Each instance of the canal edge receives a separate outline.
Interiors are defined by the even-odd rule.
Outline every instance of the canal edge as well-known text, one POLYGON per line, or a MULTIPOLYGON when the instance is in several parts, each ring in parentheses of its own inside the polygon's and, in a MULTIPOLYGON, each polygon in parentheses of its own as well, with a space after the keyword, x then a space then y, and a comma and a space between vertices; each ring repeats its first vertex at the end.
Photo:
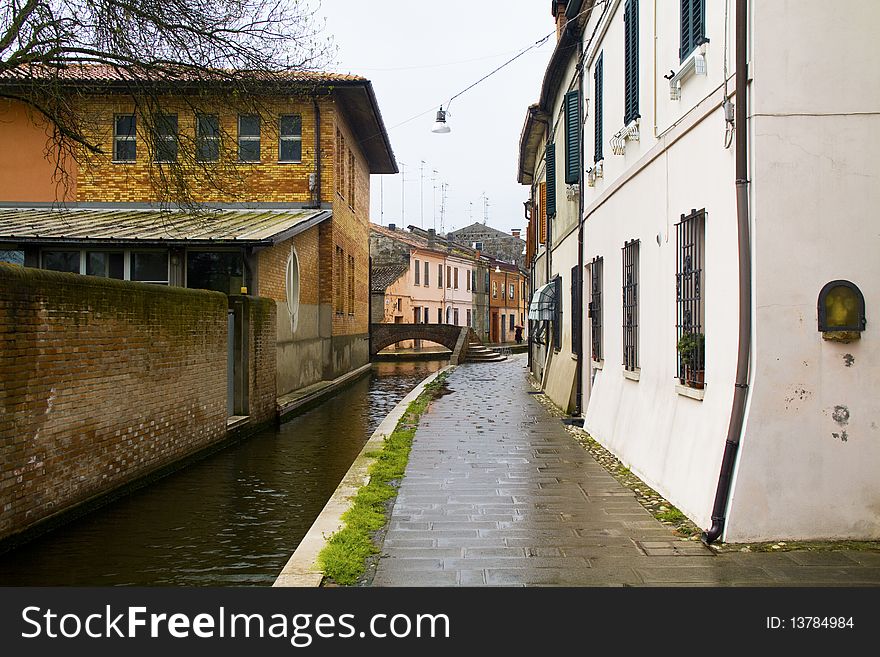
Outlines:
POLYGON ((392 433, 410 405, 424 390, 426 386, 442 374, 454 369, 455 365, 448 365, 427 377, 417 385, 396 405, 382 421, 367 441, 336 489, 274 582, 272 587, 319 587, 325 574, 316 565, 318 555, 327 543, 327 539, 344 526, 340 517, 351 507, 358 490, 369 481, 368 469, 376 459, 369 455, 381 448, 386 437, 392 433))

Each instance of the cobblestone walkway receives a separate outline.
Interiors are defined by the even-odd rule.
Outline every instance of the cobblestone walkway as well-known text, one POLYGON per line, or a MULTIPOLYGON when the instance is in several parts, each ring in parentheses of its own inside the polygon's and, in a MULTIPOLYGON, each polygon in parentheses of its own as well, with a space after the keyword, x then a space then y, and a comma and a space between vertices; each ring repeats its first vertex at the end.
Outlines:
POLYGON ((468 363, 453 370, 448 379, 449 393, 436 401, 422 417, 404 479, 393 512, 374 580, 373 586, 493 586, 562 585, 566 586, 727 585, 880 585, 880 554, 864 552, 715 553, 699 543, 682 541, 643 508, 630 490, 622 486, 593 459, 530 393, 525 377, 526 356, 517 354, 502 363, 468 363))

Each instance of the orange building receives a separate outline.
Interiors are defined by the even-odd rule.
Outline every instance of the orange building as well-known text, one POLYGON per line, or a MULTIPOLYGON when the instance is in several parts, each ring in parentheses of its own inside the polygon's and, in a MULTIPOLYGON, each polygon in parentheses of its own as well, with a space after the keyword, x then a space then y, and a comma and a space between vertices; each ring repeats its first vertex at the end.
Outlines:
MULTIPOLYGON (((0 254, 0 260, 48 269, 167 285, 206 288, 237 295, 242 290, 277 301, 277 390, 280 395, 354 370, 369 363, 369 241, 370 173, 397 173, 397 167, 370 81, 353 75, 305 74, 262 99, 258 114, 241 114, 197 89, 163 99, 161 117, 146 116, 107 67, 84 67, 82 77, 70 82, 81 113, 89 116, 92 136, 105 152, 62 161, 64 176, 58 176, 50 142, 51 128, 33 111, 13 101, 0 101, 0 254), (180 162, 199 210, 169 206, 160 180, 167 163, 180 162), (163 140, 149 139, 143 125, 161 119, 163 140)), ((0 78, 0 90, 20 81, 0 78)))
POLYGON ((489 325, 490 343, 517 343, 517 333, 521 335, 521 340, 525 343, 527 336, 526 322, 527 304, 526 277, 523 271, 513 264, 491 259, 489 265, 490 288, 489 295, 490 318, 489 325))

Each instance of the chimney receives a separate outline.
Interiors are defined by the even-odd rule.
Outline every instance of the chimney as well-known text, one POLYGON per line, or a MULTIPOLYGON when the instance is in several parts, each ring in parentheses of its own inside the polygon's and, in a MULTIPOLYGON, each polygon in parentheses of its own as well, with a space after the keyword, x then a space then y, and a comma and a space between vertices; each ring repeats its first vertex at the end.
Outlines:
POLYGON ((392 231, 395 231, 396 229, 396 224, 392 223, 389 223, 388 225, 388 229, 392 231))
POLYGON ((556 21, 557 41, 561 39, 565 27, 567 22, 566 15, 566 8, 567 2, 558 0, 556 0, 552 7, 552 14, 556 21))
POLYGON ((436 234, 435 229, 428 229, 427 245, 429 249, 434 249, 436 245, 436 234))
POLYGON ((521 234, 521 229, 517 228, 513 228, 512 230, 511 228, 511 235, 515 238, 519 239, 521 234))

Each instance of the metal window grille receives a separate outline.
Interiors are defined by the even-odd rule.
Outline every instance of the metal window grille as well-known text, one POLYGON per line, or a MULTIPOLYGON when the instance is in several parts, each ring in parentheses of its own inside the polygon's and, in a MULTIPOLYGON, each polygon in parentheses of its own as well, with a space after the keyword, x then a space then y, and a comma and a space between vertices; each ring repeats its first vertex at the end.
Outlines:
POLYGON ((562 278, 558 276, 553 280, 554 286, 554 294, 556 302, 555 311, 555 317, 552 323, 552 337, 554 350, 558 352, 561 348, 562 322, 562 278))
POLYGON ((705 223, 705 209, 693 210, 686 216, 681 214, 681 221, 676 225, 677 235, 677 251, 676 282, 678 377, 681 382, 689 386, 702 388, 704 384, 705 346, 703 303, 705 223))
POLYGON ((591 347, 592 359, 598 362, 603 359, 602 346, 602 311, 603 257, 597 257, 593 259, 591 266, 591 276, 590 301, 589 310, 591 325, 591 347))
POLYGON ((639 273, 638 269, 639 251, 639 240, 632 240, 626 243, 622 250, 623 260, 623 284, 622 288, 623 296, 622 302, 623 312, 623 364, 625 369, 632 371, 639 367, 638 348, 639 339, 638 330, 639 315, 638 300, 638 287, 639 273))

